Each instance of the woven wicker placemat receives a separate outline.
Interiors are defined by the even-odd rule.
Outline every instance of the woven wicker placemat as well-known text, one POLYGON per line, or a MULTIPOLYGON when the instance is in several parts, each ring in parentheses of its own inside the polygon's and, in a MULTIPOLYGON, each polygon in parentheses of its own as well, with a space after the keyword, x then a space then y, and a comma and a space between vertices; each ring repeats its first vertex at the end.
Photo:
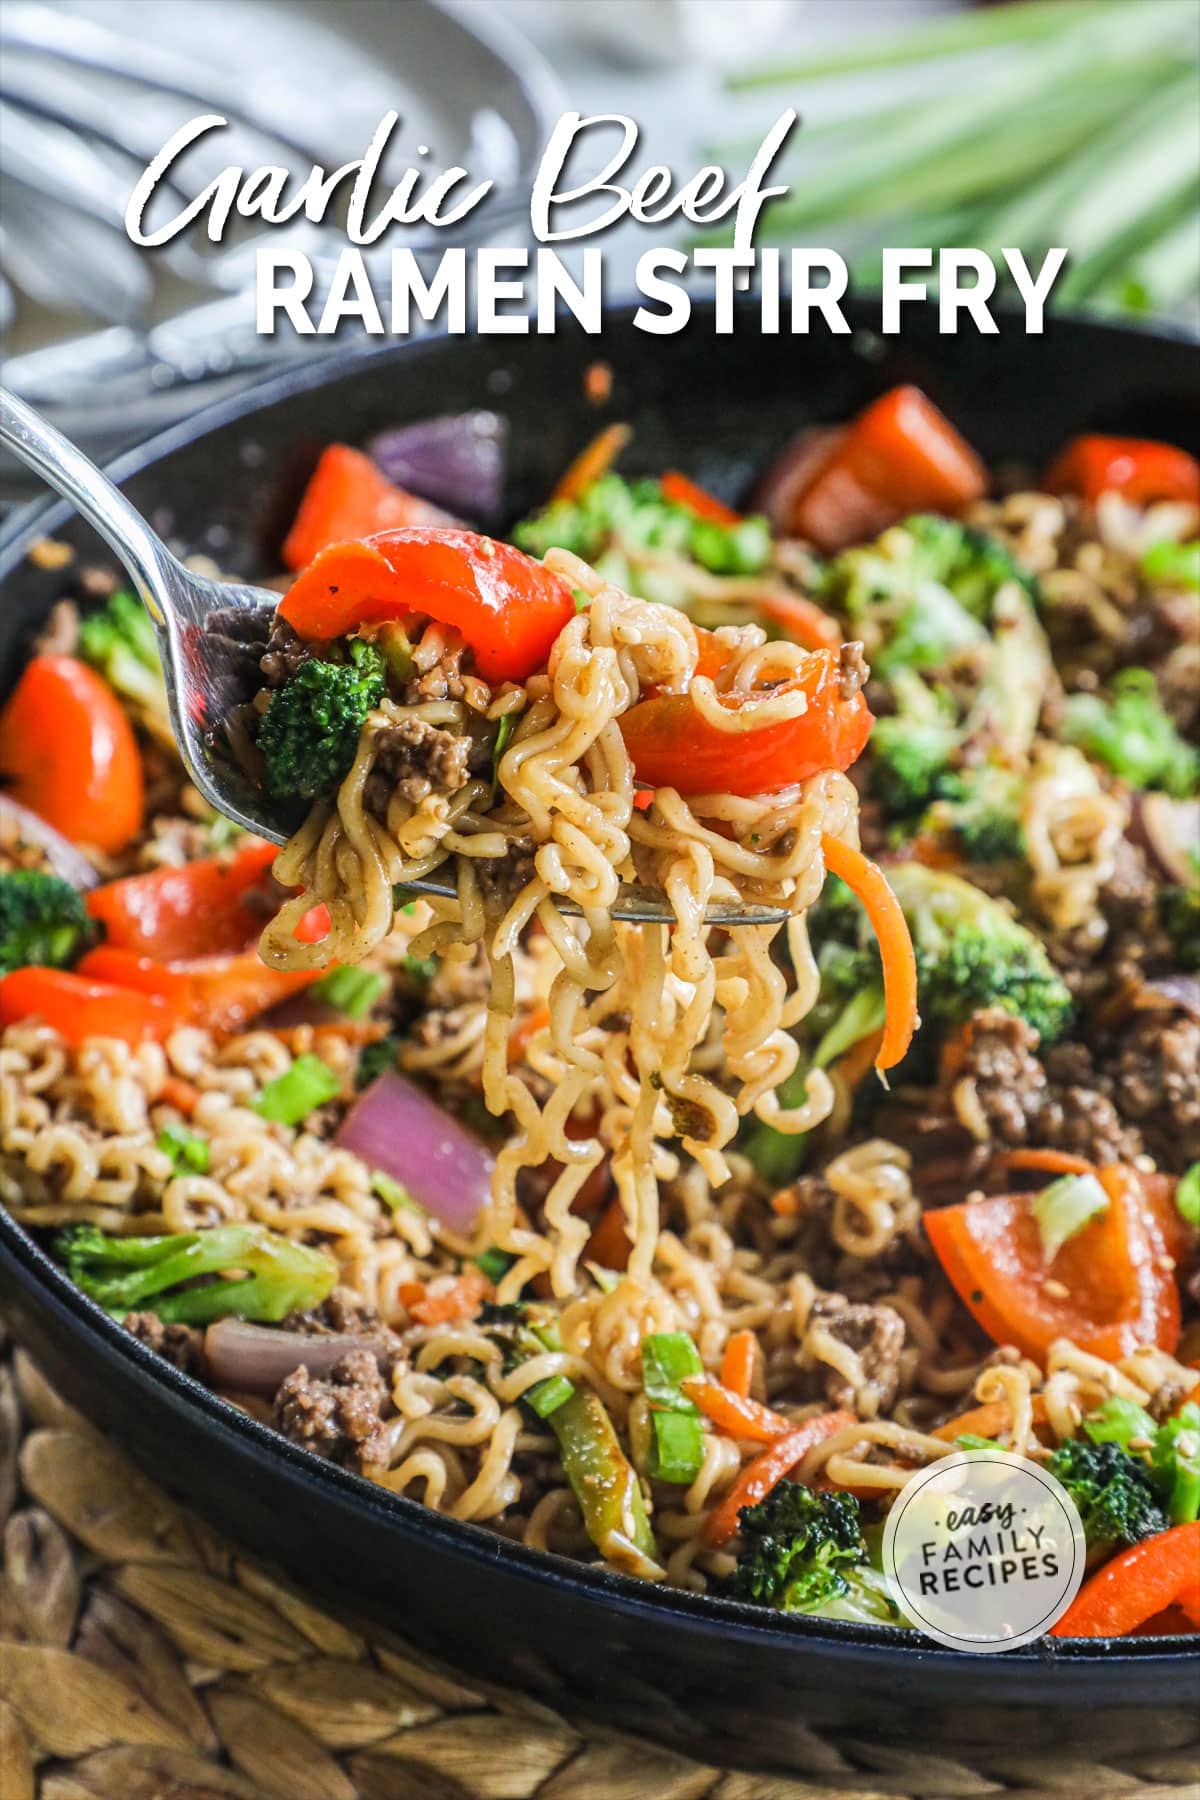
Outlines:
POLYGON ((1059 1761, 1020 1746, 961 1761, 922 1750, 838 1740, 823 1744, 817 1780, 721 1771, 590 1725, 578 1727, 513 1693, 467 1685, 392 1638, 340 1622, 237 1551, 156 1489, 55 1394, 28 1355, 5 1344, 0 1333, 0 1523, 3 1527, 3 1572, 0 1578, 0 1800, 315 1800, 750 1800, 876 1800, 882 1796, 945 1800, 993 1794, 1012 1800, 1196 1800, 1200 1770, 1194 1746, 1104 1765, 1059 1761))

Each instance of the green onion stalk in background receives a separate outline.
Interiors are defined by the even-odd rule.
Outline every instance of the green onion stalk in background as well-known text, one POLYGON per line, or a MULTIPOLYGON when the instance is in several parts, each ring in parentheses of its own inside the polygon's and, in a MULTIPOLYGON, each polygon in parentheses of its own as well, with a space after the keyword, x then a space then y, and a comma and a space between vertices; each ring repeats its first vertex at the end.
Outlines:
MULTIPOLYGON (((818 89, 844 75, 887 78, 888 101, 798 130, 772 178, 787 183, 789 194, 764 210, 758 245, 829 244, 846 256, 856 286, 877 285, 884 245, 975 246, 991 255, 1003 280, 1002 248, 1019 247, 1032 268, 1056 244, 1068 247, 1068 260, 1052 291, 1052 305, 1108 311, 1170 312, 1200 327, 1200 164, 1200 27, 1191 0, 1016 0, 1006 5, 951 14, 905 30, 902 36, 837 54, 739 72, 729 85, 743 89, 774 88, 803 115, 818 89), (908 97, 897 104, 894 82, 904 81, 908 97)), ((711 158, 734 167, 751 145, 715 145, 711 158)), ((729 243, 724 231, 701 241, 729 243)))

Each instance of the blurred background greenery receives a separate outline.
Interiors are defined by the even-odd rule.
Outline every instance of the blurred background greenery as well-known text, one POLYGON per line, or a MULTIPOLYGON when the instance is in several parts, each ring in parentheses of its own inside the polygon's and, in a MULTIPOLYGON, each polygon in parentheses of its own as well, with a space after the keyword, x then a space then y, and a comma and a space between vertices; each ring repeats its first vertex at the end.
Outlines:
MULTIPOLYGON (((854 106, 797 136, 782 169, 792 193, 766 212, 759 242, 830 244, 847 256, 855 283, 871 286, 879 279, 881 246, 975 246, 995 256, 1003 246, 1019 246, 1031 262, 1055 244, 1068 247, 1068 263, 1054 290, 1055 305, 1137 313, 1170 312, 1195 318, 1200 287, 1200 6, 1193 0, 1013 0, 1007 5, 963 9, 842 50, 793 59, 777 56, 732 76, 734 88, 762 90, 764 107, 786 100, 802 110, 814 92, 844 86, 848 76, 887 78, 882 100, 854 106)), ((748 152, 746 143, 710 145, 713 160, 736 165, 748 152)))

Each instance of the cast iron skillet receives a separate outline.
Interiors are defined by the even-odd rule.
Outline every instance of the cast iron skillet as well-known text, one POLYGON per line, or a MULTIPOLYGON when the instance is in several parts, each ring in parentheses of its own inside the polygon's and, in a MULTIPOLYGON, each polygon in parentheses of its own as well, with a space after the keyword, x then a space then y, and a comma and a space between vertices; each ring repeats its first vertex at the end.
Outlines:
MULTIPOLYGON (((717 1759, 827 1771, 814 1730, 896 1741, 1074 1743, 1088 1756, 1178 1742, 1190 1733, 1198 1670, 1171 1640, 1132 1640, 1065 1650, 1051 1644, 983 1659, 939 1649, 912 1633, 795 1619, 646 1586, 518 1547, 389 1495, 286 1444, 157 1359, 79 1294, 22 1229, 0 1213, 0 1305, 60 1388, 158 1480, 255 1553, 281 1564, 336 1604, 390 1626, 472 1672, 533 1691, 552 1703, 717 1759)), ((334 438, 357 442, 386 424, 486 404, 505 412, 511 427, 507 504, 512 517, 540 501, 571 455, 609 417, 635 422, 630 468, 680 467, 734 501, 772 452, 801 425, 845 417, 897 381, 919 382, 992 462, 1013 456, 1039 463, 1072 432, 1092 428, 1198 441, 1200 369, 1191 343, 1075 321, 1053 321, 1039 338, 1008 317, 995 337, 939 337, 933 313, 913 314, 900 341, 874 338, 875 307, 860 305, 853 337, 762 338, 747 306, 732 336, 718 338, 704 308, 686 333, 661 339, 634 330, 629 313, 611 313, 600 342, 567 328, 554 338, 439 339, 290 372, 198 416, 122 459, 118 477, 158 526, 240 574, 265 573, 317 450, 334 438), (615 373, 611 402, 600 412, 583 397, 584 368, 601 357, 615 373)), ((11 682, 26 638, 62 582, 22 561, 33 538, 53 531, 95 557, 97 541, 59 504, 13 520, 0 560, 7 596, 0 618, 0 684, 11 682)))

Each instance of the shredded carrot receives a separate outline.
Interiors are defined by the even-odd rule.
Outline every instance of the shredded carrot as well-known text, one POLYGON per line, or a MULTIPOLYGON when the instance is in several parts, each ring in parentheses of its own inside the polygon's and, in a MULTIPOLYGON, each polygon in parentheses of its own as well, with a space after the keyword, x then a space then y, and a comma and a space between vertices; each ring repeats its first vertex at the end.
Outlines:
POLYGON ((770 594, 756 601, 758 610, 789 634, 794 641, 809 650, 839 649, 844 638, 838 622, 811 600, 799 595, 781 592, 770 594))
POLYGON ((1098 1174, 1097 1165, 1079 1156, 1055 1149, 1030 1147, 995 1151, 993 1160, 1001 1169, 1040 1171, 1059 1174, 1098 1174))
POLYGON ((589 442, 563 473, 552 492, 552 499, 575 501, 597 480, 608 471, 632 436, 632 427, 622 423, 612 423, 589 442))
POLYGON ((726 1345, 721 1367, 721 1382, 730 1391, 744 1399, 749 1397, 752 1383, 757 1353, 757 1340, 753 1331, 743 1330, 732 1334, 726 1345))
POLYGON ((762 1501, 818 1443, 837 1432, 856 1423, 855 1415, 848 1411, 837 1411, 812 1417, 777 1438, 741 1472, 736 1481, 709 1516, 705 1531, 706 1542, 713 1548, 725 1544, 736 1532, 741 1511, 762 1501))
MULTIPOLYGON (((964 1434, 993 1438, 1003 1431, 1011 1428, 1012 1418, 1009 1402, 1002 1399, 976 1406, 935 1428, 930 1434, 949 1442, 964 1434)), ((1041 1394, 1032 1397, 1032 1415, 1035 1426, 1046 1423, 1047 1416, 1045 1399, 1041 1394)))
POLYGON ((741 523, 742 515, 677 470, 667 470, 660 479, 660 489, 664 499, 674 504, 682 506, 699 517, 724 526, 733 526, 741 523))
POLYGON ((201 1096, 201 1090, 192 1083, 180 1077, 170 1076, 164 1081, 158 1096, 160 1101, 173 1107, 186 1117, 191 1117, 201 1096))
POLYGON ((769 1443, 789 1432, 793 1424, 784 1415, 706 1376, 687 1377, 681 1384, 684 1392, 721 1431, 737 1440, 769 1443))
POLYGON ((907 1052, 918 1022, 916 961, 907 924, 902 909, 879 866, 829 834, 822 834, 822 847, 827 870, 843 879, 864 906, 878 940, 883 968, 887 1020, 874 1065, 881 1073, 899 1063, 907 1052))
POLYGON ((420 1282, 402 1283, 398 1289, 398 1297, 414 1321, 423 1325, 437 1325, 475 1316, 482 1302, 493 1293, 492 1285, 479 1269, 466 1270, 448 1286, 436 1294, 430 1293, 428 1285, 420 1282))
POLYGON ((550 1011, 548 1006, 543 1005, 534 1009, 513 1026, 508 1038, 507 1053, 509 1067, 521 1061, 534 1035, 550 1024, 550 1011))

